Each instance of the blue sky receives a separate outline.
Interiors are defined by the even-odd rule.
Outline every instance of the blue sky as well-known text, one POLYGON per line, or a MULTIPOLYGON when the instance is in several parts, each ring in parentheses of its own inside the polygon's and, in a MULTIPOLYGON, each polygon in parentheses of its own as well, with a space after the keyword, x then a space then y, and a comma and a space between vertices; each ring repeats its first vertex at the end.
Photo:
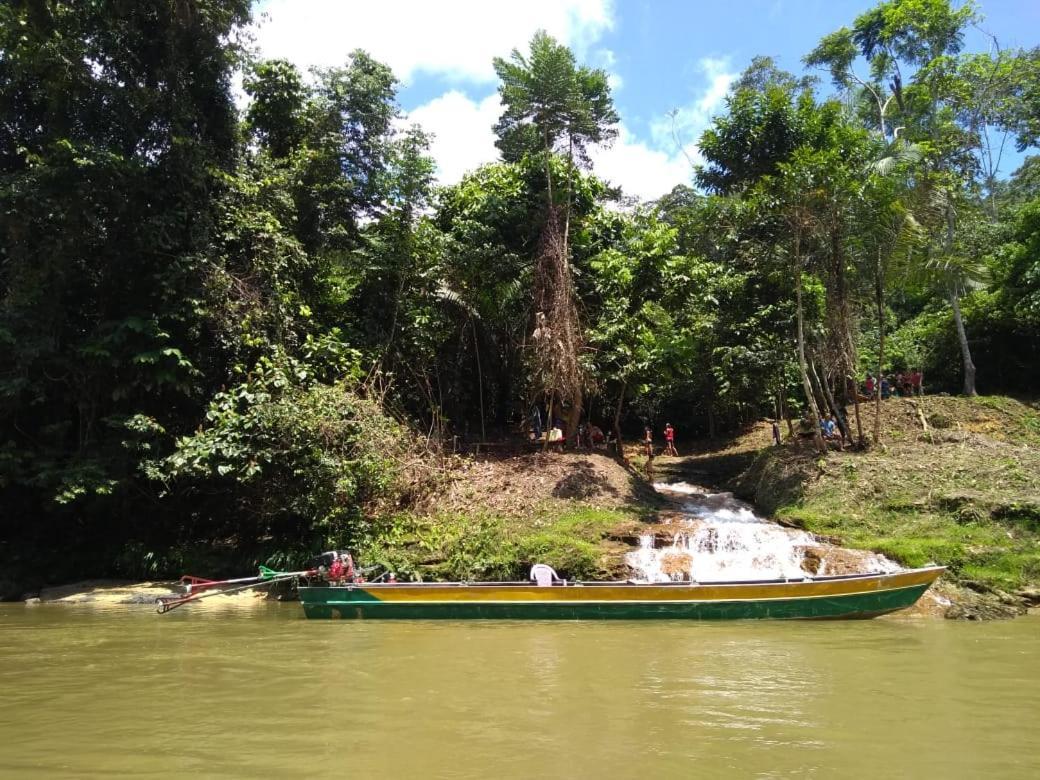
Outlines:
MULTIPOLYGON (((727 87, 756 54, 774 56, 782 67, 801 73, 801 58, 827 33, 847 24, 874 3, 856 0, 526 0, 520 4, 483 0, 381 0, 375 3, 352 0, 261 0, 256 9, 262 14, 255 40, 263 55, 289 58, 302 67, 340 64, 351 49, 362 48, 392 66, 402 83, 399 98, 407 117, 435 135, 432 151, 443 183, 455 182, 467 170, 496 157, 490 126, 500 113, 491 57, 507 55, 514 46, 523 49, 535 29, 543 28, 572 47, 581 61, 608 70, 622 122, 618 141, 593 155, 596 173, 639 197, 653 198, 690 179, 690 158, 697 160, 696 140, 714 115, 722 112, 727 87), (684 151, 676 146, 668 113, 676 109, 684 151)), ((981 3, 985 27, 1005 48, 1040 44, 1040 3, 1036 0, 987 0, 981 3)), ((970 31, 966 50, 984 50, 989 42, 981 33, 970 31)), ((1012 149, 1001 168, 1006 176, 1022 159, 1012 149)))

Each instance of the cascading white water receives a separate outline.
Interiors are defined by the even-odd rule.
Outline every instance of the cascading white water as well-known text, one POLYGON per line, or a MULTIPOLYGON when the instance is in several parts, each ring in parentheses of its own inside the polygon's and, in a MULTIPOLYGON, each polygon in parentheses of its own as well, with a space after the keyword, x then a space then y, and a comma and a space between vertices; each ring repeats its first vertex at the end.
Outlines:
MULTIPOLYGON (((682 498, 683 518, 669 525, 674 531, 671 543, 661 546, 661 535, 646 534, 640 540, 640 548, 628 554, 626 561, 639 580, 652 582, 685 581, 704 582, 787 578, 796 579, 827 573, 828 551, 837 549, 824 544, 807 532, 788 528, 756 516, 750 506, 733 498, 731 493, 710 493, 701 488, 685 483, 655 484, 655 489, 682 498)), ((861 559, 862 571, 892 571, 900 568, 883 557, 870 553, 856 553, 858 565, 861 559)), ((850 551, 842 551, 846 559, 850 551)))

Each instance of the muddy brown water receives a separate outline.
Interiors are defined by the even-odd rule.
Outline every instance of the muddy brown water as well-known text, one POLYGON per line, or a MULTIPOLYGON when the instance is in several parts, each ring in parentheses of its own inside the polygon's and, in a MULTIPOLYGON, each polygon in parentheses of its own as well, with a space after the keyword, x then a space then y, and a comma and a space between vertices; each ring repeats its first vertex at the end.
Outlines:
POLYGON ((364 622, 305 621, 296 604, 266 604, 254 608, 179 612, 160 617, 146 607, 100 608, 0 605, 0 778, 510 778, 871 777, 1024 778, 1040 776, 1040 616, 980 624, 908 618, 826 623, 364 622))

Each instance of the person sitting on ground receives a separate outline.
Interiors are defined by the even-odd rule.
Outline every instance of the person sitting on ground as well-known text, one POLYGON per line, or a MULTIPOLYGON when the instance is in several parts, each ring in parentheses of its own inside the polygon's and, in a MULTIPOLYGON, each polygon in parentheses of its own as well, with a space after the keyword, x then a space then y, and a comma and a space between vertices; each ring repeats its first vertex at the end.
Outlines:
POLYGON ((593 447, 602 447, 606 441, 604 433, 601 428, 600 428, 594 424, 589 425, 588 433, 592 448, 593 447))
POLYGON ((829 412, 821 422, 821 430, 825 439, 829 441, 832 441, 840 438, 835 421, 831 414, 829 412))
POLYGON ((675 430, 670 423, 667 423, 664 429, 664 434, 666 442, 666 447, 665 454, 672 456, 679 456, 674 445, 675 430))

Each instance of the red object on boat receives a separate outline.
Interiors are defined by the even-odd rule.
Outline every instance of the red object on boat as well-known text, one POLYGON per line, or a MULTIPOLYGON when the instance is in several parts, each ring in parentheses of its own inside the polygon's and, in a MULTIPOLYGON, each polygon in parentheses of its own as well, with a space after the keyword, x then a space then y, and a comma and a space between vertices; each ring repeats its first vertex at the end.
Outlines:
POLYGON ((185 588, 187 594, 207 589, 222 584, 222 581, 215 581, 191 575, 183 575, 179 581, 185 588))

